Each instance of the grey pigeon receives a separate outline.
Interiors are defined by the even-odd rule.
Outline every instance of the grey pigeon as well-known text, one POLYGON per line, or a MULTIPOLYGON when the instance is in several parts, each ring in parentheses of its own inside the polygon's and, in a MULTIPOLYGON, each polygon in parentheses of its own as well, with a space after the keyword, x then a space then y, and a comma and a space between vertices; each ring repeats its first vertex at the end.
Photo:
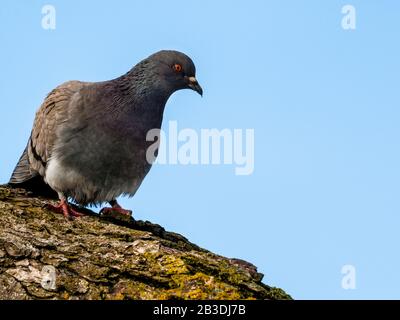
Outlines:
POLYGON ((16 187, 20 186, 35 191, 40 189, 50 195, 56 193, 60 201, 59 206, 53 206, 54 210, 63 213, 67 218, 83 215, 68 204, 69 198, 81 206, 100 204, 108 201, 112 207, 102 210, 116 210, 126 214, 132 213, 120 207, 116 199, 121 195, 133 196, 151 168, 151 164, 146 158, 146 151, 153 142, 145 141, 148 130, 161 128, 164 108, 169 97, 177 90, 189 88, 202 95, 203 91, 196 79, 194 62, 182 52, 164 50, 156 53, 143 60, 125 74, 113 80, 101 82, 90 82, 72 81, 64 83, 51 91, 37 112, 28 143, 11 177, 9 184, 16 187))

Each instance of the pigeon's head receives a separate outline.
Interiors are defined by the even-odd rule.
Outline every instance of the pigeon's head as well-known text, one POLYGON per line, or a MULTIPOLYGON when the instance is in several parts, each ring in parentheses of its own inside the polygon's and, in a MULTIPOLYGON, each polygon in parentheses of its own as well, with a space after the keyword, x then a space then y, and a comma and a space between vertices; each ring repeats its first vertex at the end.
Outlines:
POLYGON ((196 69, 192 60, 185 54, 177 51, 167 50, 163 50, 151 55, 147 60, 154 65, 157 74, 161 79, 162 85, 172 92, 182 89, 191 89, 203 96, 203 91, 196 78, 196 69))

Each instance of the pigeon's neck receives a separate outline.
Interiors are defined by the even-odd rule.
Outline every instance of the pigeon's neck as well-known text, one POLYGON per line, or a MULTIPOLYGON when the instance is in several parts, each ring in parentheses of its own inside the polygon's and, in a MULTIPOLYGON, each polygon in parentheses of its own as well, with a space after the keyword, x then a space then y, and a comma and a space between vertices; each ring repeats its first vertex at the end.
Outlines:
POLYGON ((159 75, 149 66, 142 63, 133 68, 129 72, 117 79, 117 84, 120 94, 129 110, 143 114, 147 114, 155 116, 159 115, 162 116, 166 103, 173 92, 168 88, 162 80, 161 82, 159 75))

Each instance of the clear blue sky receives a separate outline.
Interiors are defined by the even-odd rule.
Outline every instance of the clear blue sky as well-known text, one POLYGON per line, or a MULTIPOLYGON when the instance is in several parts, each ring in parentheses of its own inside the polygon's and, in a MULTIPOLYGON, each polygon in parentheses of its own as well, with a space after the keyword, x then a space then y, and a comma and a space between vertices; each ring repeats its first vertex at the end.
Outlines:
POLYGON ((255 170, 252 176, 235 176, 232 166, 158 166, 153 168, 134 198, 121 200, 123 205, 134 210, 136 218, 149 220, 186 236, 195 243, 225 256, 241 258, 251 261, 265 274, 264 283, 281 287, 297 299, 320 298, 356 299, 361 298, 400 298, 399 228, 400 224, 400 82, 399 3, 387 0, 339 1, 132 1, 39 1, 3 0, 0 7, 0 108, 1 160, 0 180, 6 183, 27 141, 36 109, 50 90, 64 81, 73 79, 96 81, 114 78, 124 73, 141 59, 158 50, 168 48, 184 51, 192 57, 197 66, 199 80, 205 91, 204 99, 189 91, 181 91, 171 98, 165 111, 165 120, 177 120, 180 128, 253 128, 255 132, 255 170), (351 3, 357 10, 356 30, 346 31, 341 28, 341 7, 351 3), (356 290, 344 290, 341 286, 341 267, 347 263, 356 267, 356 290), (55 30, 43 30, 41 9, 44 4, 54 4, 57 13, 55 30))

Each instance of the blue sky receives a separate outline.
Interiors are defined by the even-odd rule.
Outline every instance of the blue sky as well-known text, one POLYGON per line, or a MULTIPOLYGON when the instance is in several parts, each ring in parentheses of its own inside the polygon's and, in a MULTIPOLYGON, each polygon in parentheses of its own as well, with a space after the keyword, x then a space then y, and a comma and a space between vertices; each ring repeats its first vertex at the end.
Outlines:
POLYGON ((47 93, 58 84, 73 79, 96 81, 111 79, 124 73, 140 60, 159 49, 178 49, 190 55, 196 63, 199 80, 205 91, 203 99, 188 90, 173 94, 167 105, 164 121, 177 120, 179 128, 255 129, 255 170, 251 176, 235 176, 233 166, 166 165, 153 167, 134 199, 122 199, 122 205, 133 209, 136 218, 149 220, 188 237, 191 241, 225 256, 241 258, 251 261, 265 274, 264 283, 281 287, 297 299, 384 299, 400 298, 400 259, 398 253, 400 214, 400 125, 400 89, 399 4, 390 0, 336 1, 189 1, 39 1, 3 0, 0 9, 0 86, 1 182, 7 181, 27 141, 35 112, 47 93), (351 3, 356 9, 356 30, 341 29, 342 6, 351 3), (56 30, 43 30, 41 9, 46 3, 56 7, 56 30), (348 263, 356 268, 356 290, 343 290, 341 268, 348 263))

